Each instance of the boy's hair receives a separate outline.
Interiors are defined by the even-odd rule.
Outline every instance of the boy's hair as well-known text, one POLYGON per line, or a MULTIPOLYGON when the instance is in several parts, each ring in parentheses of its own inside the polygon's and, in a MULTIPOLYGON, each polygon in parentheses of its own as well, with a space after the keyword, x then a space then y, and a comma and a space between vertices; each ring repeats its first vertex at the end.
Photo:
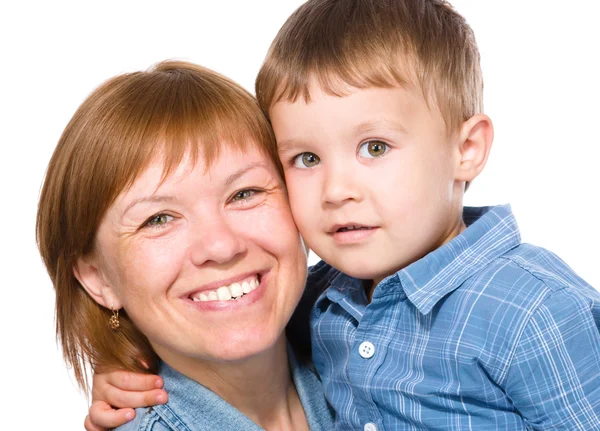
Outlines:
POLYGON ((312 80, 329 94, 341 96, 347 93, 349 87, 357 88, 407 86, 420 90, 429 106, 433 103, 441 113, 449 132, 455 130, 463 121, 482 111, 483 84, 480 67, 480 57, 472 30, 463 18, 445 0, 309 0, 292 14, 280 30, 272 44, 256 80, 256 94, 262 108, 267 112, 278 100, 294 101, 300 96, 310 101, 309 87, 312 80))
POLYGON ((281 170, 272 129, 254 97, 234 82, 210 70, 185 62, 168 61, 159 64, 149 70, 121 75, 110 79, 94 91, 81 105, 65 129, 50 160, 39 202, 36 230, 38 247, 56 292, 56 329, 66 362, 73 367, 77 382, 87 389, 87 366, 110 366, 135 371, 156 371, 156 356, 147 339, 124 313, 119 316, 120 328, 113 332, 108 323, 111 311, 95 302, 74 277, 74 268, 78 259, 93 253, 97 230, 107 210, 119 194, 130 186, 153 161, 162 160, 164 164, 163 179, 188 155, 194 163, 201 159, 207 167, 226 146, 242 149, 255 145, 281 170), (151 366, 149 370, 142 368, 141 359, 151 366))

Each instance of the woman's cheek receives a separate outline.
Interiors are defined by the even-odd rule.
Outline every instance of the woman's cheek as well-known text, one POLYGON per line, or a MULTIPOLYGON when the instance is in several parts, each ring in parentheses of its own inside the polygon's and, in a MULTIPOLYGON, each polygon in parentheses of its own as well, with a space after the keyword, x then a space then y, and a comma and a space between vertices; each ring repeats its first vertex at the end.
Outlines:
POLYGON ((246 226, 251 229, 254 228, 257 235, 266 240, 271 240, 283 245, 289 241, 293 241, 297 240, 297 229, 293 219, 287 199, 282 197, 277 202, 263 205, 259 209, 252 214, 246 222, 246 226))
POLYGON ((123 288, 129 291, 122 293, 142 296, 154 290, 165 291, 176 280, 183 258, 187 246, 180 239, 185 235, 172 235, 168 238, 154 237, 143 238, 130 246, 121 260, 124 264, 122 270, 123 288))

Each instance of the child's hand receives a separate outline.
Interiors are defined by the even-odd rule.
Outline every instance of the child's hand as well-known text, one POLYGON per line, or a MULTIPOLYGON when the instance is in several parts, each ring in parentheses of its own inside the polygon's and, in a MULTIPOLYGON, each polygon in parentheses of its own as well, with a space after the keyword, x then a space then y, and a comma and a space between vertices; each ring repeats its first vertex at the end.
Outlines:
POLYGON ((165 391, 161 389, 164 383, 159 376, 116 370, 104 373, 95 373, 93 378, 92 397, 92 404, 84 424, 86 431, 105 431, 109 428, 114 428, 130 421, 135 417, 134 408, 166 403, 168 397, 165 391))

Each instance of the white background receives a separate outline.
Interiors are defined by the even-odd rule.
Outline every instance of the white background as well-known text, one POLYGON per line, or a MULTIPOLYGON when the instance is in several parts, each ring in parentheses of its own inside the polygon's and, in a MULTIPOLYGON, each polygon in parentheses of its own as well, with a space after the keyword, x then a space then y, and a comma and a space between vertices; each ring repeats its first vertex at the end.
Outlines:
MULTIPOLYGON (((289 14, 300 4, 300 0, 254 1, 72 1, 4 1, 0 7, 0 200, 2 221, 0 279, 3 299, 0 310, 1 350, 0 400, 3 429, 13 429, 7 421, 21 424, 18 429, 81 429, 88 404, 64 365, 54 337, 54 293, 35 247, 34 224, 38 196, 46 166, 60 134, 79 104, 98 84, 116 74, 141 69, 166 58, 182 58, 207 66, 231 77, 252 91, 254 78, 273 36, 289 14)), ((521 227, 524 240, 554 250, 596 288, 600 287, 598 210, 600 178, 598 159, 600 140, 598 136, 600 87, 598 2, 591 0, 556 1, 548 0, 454 0, 454 4, 475 29, 481 52, 486 89, 486 112, 494 119, 496 137, 489 165, 467 194, 466 204, 477 205, 511 202, 521 227)))

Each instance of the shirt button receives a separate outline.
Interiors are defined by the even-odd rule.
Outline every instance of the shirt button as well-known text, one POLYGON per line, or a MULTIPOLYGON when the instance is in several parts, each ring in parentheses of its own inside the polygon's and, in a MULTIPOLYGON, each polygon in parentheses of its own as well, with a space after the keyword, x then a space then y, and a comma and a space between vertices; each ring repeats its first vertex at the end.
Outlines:
POLYGON ((364 426, 364 431, 377 431, 376 425, 373 423, 366 423, 364 426))
MULTIPOLYGON (((359 353, 362 358, 368 359, 374 356, 375 352, 375 348, 373 344, 371 342, 365 341, 360 344, 359 349, 359 353)), ((366 426, 369 425, 374 425, 370 423, 370 424, 365 425, 365 431, 375 431, 375 428, 370 428, 367 430, 366 426)))

